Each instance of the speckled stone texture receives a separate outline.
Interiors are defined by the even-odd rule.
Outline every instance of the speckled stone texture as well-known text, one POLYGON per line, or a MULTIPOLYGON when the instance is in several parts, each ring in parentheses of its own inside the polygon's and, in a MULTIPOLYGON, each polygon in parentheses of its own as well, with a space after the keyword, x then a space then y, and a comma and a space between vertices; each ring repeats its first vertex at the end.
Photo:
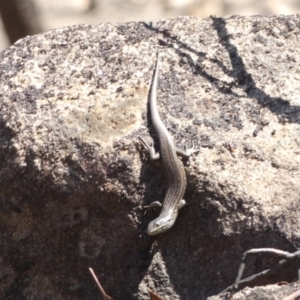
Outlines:
MULTIPOLYGON (((185 17, 152 23, 101 24, 97 26, 80 25, 50 31, 40 35, 24 38, 0 54, 0 299, 36 300, 47 299, 66 300, 99 299, 100 295, 87 267, 93 267, 107 293, 116 300, 133 299, 149 299, 147 287, 165 299, 199 300, 216 295, 234 281, 243 252, 252 248, 271 247, 292 252, 300 245, 300 124, 300 16, 261 17, 233 17, 208 19, 185 17), (179 148, 193 141, 202 150, 185 162, 188 184, 185 199, 188 204, 180 213, 173 228, 161 235, 150 237, 145 232, 148 224, 159 212, 145 213, 143 207, 155 200, 163 200, 166 185, 162 163, 152 163, 137 139, 138 134, 160 147, 146 107, 157 50, 161 53, 158 94, 159 112, 179 148)), ((252 286, 295 280, 300 260, 293 260, 271 275, 253 282, 252 286)), ((250 257, 246 266, 245 277, 275 265, 280 258, 265 254, 250 257)), ((260 299, 275 299, 271 292, 260 299)))
MULTIPOLYGON (((233 296, 232 300, 296 300, 299 298, 300 292, 297 298, 293 297, 288 299, 288 297, 292 296, 294 292, 300 291, 300 282, 298 282, 287 284, 283 282, 275 285, 269 285, 261 287, 250 288, 248 287, 237 293, 233 296)), ((212 296, 206 300, 220 300, 231 299, 222 296, 212 296)))

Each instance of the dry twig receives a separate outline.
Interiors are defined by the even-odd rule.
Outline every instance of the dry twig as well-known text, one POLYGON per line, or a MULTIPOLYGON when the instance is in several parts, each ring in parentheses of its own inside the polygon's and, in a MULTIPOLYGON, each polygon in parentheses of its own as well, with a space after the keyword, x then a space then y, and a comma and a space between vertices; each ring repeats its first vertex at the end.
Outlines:
POLYGON ((97 284, 100 291, 104 299, 105 300, 113 300, 113 298, 112 298, 106 294, 99 281, 94 272, 92 268, 89 268, 89 270, 91 273, 96 283, 97 284))
MULTIPOLYGON (((240 265, 237 277, 234 284, 228 287, 219 294, 221 294, 228 291, 231 291, 231 295, 235 293, 237 290, 240 283, 243 283, 251 281, 258 278, 275 271, 276 269, 284 264, 289 260, 294 258, 298 256, 300 256, 300 250, 298 250, 293 253, 291 253, 284 251, 272 248, 259 248, 255 249, 252 249, 247 251, 243 253, 242 260, 241 264, 240 265), (285 257, 285 259, 280 260, 278 263, 271 268, 258 273, 244 279, 241 279, 242 277, 245 266, 245 262, 248 254, 255 254, 258 253, 273 253, 285 257)), ((300 274, 298 274, 300 281, 300 274)))
POLYGON ((157 295, 149 289, 148 290, 150 296, 150 300, 164 300, 162 298, 157 295))

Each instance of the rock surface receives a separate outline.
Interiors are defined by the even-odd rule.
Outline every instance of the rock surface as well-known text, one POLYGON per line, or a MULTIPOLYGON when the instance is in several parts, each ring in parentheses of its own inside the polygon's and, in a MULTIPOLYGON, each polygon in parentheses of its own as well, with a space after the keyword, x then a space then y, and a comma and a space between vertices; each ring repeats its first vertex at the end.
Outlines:
MULTIPOLYGON (((203 299, 217 294, 234 282, 242 253, 251 248, 270 247, 293 252, 300 243, 299 193, 300 183, 300 99, 298 89, 300 82, 300 18, 296 16, 264 17, 236 17, 200 19, 193 17, 184 17, 152 23, 101 24, 97 26, 81 25, 50 31, 40 35, 24 38, 0 54, 0 167, 0 299, 99 299, 100 295, 87 267, 93 267, 107 293, 115 299, 149 299, 147 287, 166 299, 203 299), (158 212, 145 215, 143 207, 154 200, 163 200, 166 185, 162 164, 151 162, 136 138, 140 135, 159 146, 147 109, 147 101, 157 50, 161 52, 158 95, 159 109, 163 120, 178 146, 194 141, 202 150, 185 163, 188 179, 185 199, 189 204, 182 210, 173 228, 161 235, 150 237, 145 233, 148 223, 157 216, 158 212)), ((257 285, 295 280, 299 261, 293 260, 275 273, 252 284, 257 285)), ((270 255, 257 255, 247 262, 245 276, 249 276, 273 265, 279 259, 270 255)))
MULTIPOLYGON (((264 299, 273 300, 297 300, 294 298, 287 298, 292 295, 295 291, 300 291, 300 284, 298 281, 297 283, 293 283, 286 285, 269 285, 261 287, 249 288, 248 287, 239 292, 234 295, 233 300, 240 300, 255 299, 260 300, 264 299)), ((208 300, 222 300, 226 299, 225 297, 217 296, 213 296, 208 298, 208 300)))

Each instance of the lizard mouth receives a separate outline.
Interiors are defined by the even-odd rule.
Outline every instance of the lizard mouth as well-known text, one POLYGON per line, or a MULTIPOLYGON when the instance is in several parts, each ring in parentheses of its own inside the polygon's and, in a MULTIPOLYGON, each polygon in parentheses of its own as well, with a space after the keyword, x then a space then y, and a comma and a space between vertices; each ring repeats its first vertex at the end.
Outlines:
POLYGON ((155 235, 163 232, 167 230, 169 228, 164 229, 166 228, 162 228, 158 229, 154 229, 150 230, 148 229, 147 231, 148 235, 155 235))
POLYGON ((161 224, 160 224, 157 222, 152 221, 149 225, 147 231, 148 235, 155 235, 166 231, 174 224, 173 220, 169 220, 165 222, 161 224))

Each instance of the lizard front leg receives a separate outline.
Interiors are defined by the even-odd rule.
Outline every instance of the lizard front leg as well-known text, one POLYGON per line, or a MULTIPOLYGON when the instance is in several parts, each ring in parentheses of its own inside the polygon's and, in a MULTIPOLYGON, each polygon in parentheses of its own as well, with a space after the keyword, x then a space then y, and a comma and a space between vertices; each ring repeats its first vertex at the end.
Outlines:
POLYGON ((152 144, 150 146, 142 137, 138 136, 138 137, 142 144, 144 148, 148 151, 150 158, 152 161, 157 160, 160 158, 160 154, 157 152, 155 152, 155 150, 152 144))

